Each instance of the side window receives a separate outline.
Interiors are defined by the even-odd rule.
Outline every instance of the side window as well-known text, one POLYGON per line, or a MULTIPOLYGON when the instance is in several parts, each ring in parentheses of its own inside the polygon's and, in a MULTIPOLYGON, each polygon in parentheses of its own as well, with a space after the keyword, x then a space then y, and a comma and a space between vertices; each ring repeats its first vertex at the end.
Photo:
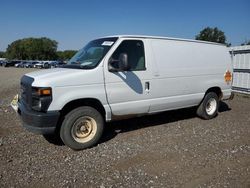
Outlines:
POLYGON ((146 70, 145 65, 145 59, 144 46, 142 41, 138 40, 124 40, 115 51, 112 56, 111 58, 114 60, 118 60, 120 55, 120 54, 124 53, 127 54, 128 58, 128 63, 130 68, 129 71, 135 71, 146 70))

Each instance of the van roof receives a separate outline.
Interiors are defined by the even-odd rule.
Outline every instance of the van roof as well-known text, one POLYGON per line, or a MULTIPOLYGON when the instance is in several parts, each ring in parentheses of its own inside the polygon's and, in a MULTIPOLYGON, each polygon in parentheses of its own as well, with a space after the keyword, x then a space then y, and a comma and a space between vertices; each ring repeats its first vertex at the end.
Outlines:
POLYGON ((190 42, 203 43, 217 45, 227 46, 224 44, 218 43, 206 41, 196 40, 189 39, 177 38, 169 37, 155 36, 139 35, 115 35, 111 36, 101 37, 102 38, 111 37, 126 38, 133 38, 154 39, 169 40, 184 41, 190 42))

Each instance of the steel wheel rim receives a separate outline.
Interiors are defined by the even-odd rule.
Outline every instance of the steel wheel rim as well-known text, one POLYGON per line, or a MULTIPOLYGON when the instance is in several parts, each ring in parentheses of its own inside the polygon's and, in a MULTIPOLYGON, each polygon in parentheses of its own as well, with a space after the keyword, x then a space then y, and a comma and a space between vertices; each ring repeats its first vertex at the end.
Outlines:
POLYGON ((213 115, 215 112, 217 108, 217 103, 215 99, 214 98, 210 98, 206 104, 206 111, 208 115, 213 115))
POLYGON ((97 124, 95 120, 92 117, 88 116, 84 116, 79 118, 74 122, 74 123, 71 129, 71 135, 75 141, 81 143, 85 143, 91 140, 95 135, 97 131, 97 124))

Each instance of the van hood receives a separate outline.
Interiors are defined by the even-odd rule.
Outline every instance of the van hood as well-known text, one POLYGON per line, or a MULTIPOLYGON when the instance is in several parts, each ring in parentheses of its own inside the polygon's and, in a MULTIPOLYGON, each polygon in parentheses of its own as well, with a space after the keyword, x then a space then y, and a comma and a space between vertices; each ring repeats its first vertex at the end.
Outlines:
POLYGON ((80 69, 60 68, 56 68, 44 70, 37 71, 25 74, 28 76, 34 78, 34 82, 33 82, 32 86, 43 87, 54 87, 73 86, 87 84, 91 84, 100 83, 101 81, 98 75, 97 77, 95 71, 100 72, 97 70, 101 68, 97 68, 89 70, 80 69))

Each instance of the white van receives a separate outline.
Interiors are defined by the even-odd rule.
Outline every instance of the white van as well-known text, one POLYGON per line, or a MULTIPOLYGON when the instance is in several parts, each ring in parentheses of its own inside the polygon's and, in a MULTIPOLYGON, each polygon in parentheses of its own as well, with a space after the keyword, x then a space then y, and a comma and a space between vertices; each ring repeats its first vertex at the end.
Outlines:
POLYGON ((30 131, 45 135, 59 132, 63 142, 72 149, 78 150, 93 146, 99 142, 103 132, 105 122, 134 116, 138 116, 176 109, 197 106, 197 115, 204 119, 211 119, 217 115, 219 100, 230 99, 231 93, 232 69, 230 55, 227 48, 223 45, 209 42, 181 39, 145 36, 113 36, 93 40, 77 53, 64 67, 29 73, 23 76, 21 80, 21 95, 18 102, 18 111, 22 118, 24 127, 30 131))

